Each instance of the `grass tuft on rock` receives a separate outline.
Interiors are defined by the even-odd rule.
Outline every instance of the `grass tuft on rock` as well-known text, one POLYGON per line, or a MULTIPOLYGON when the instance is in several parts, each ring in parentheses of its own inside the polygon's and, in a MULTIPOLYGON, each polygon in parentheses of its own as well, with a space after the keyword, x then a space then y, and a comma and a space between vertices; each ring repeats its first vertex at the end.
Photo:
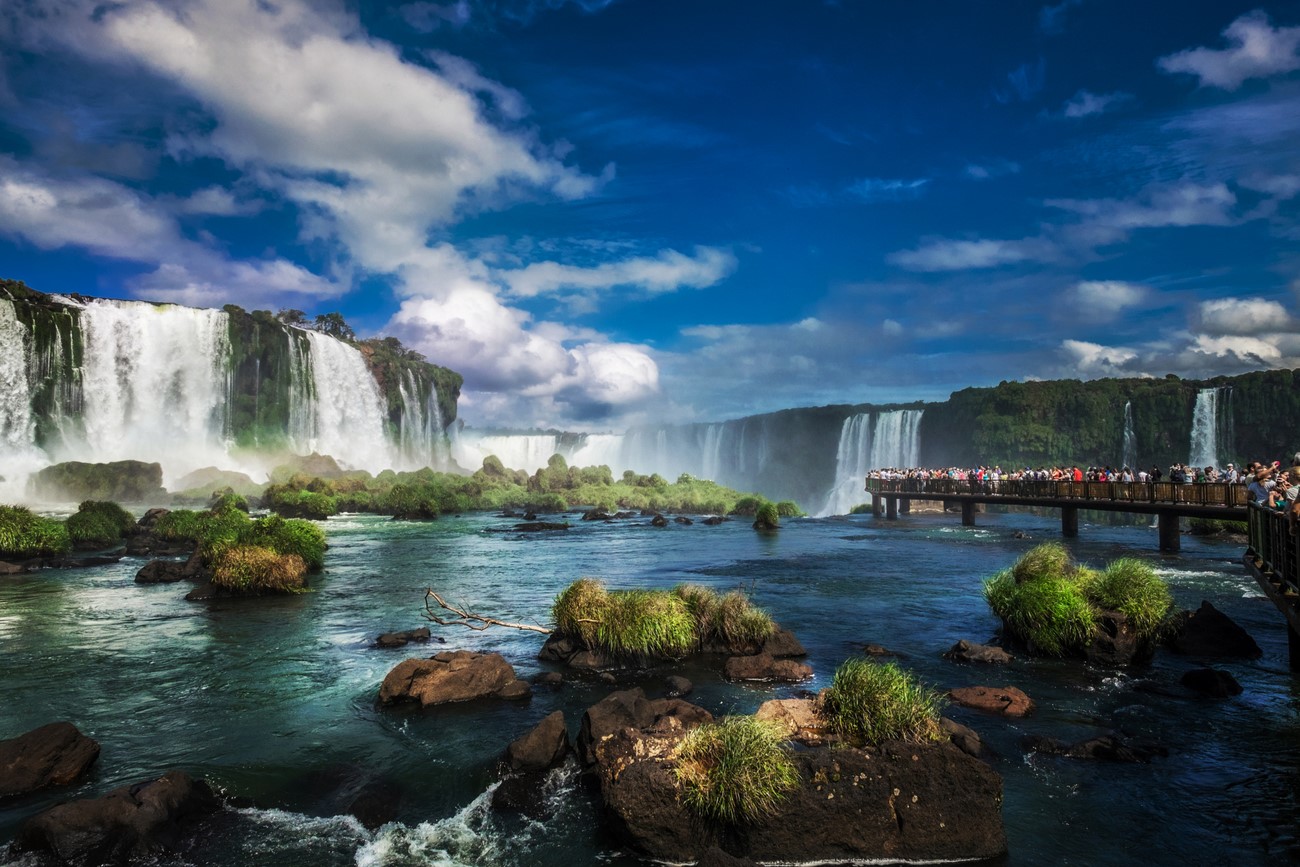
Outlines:
POLYGON ((682 789, 682 799, 687 808, 703 819, 734 825, 754 822, 773 815, 788 793, 799 785, 799 777, 780 726, 750 716, 732 716, 713 723, 707 723, 687 733, 677 748, 675 776, 682 789))
POLYGON ((1055 542, 1047 542, 1034 547, 1021 557, 1012 568, 1011 572, 1017 583, 1024 583, 1039 579, 1065 576, 1073 564, 1070 553, 1062 544, 1055 542))
POLYGON ((15 559, 56 556, 66 553, 70 547, 70 540, 67 528, 63 522, 38 516, 25 507, 13 506, 0 506, 0 558, 15 559))
POLYGON ((893 663, 881 663, 865 658, 855 658, 845 661, 836 671, 831 685, 823 695, 821 713, 829 728, 856 745, 879 744, 889 739, 917 743, 940 740, 943 734, 939 724, 942 697, 893 663))
POLYGON ((1139 637, 1146 639, 1158 638, 1166 625, 1173 603, 1173 597, 1167 585, 1149 564, 1136 558, 1121 558, 1111 562, 1087 588, 1088 595, 1098 607, 1122 612, 1139 637))
POLYGON ((325 551, 327 547, 325 534, 318 526, 309 521, 301 519, 287 519, 272 515, 256 520, 241 528, 237 538, 238 545, 264 547, 280 555, 295 555, 302 560, 309 571, 317 571, 323 568, 325 551))
POLYGON ((682 600, 667 591, 635 590, 607 592, 607 602, 596 630, 596 643, 599 648, 617 657, 652 658, 679 658, 692 652, 697 646, 695 623, 682 600))
POLYGON ((307 565, 298 554, 281 554, 264 547, 240 545, 224 549, 217 557, 212 570, 212 584, 238 593, 293 593, 305 590, 307 565))
POLYGON ((553 605, 552 614, 558 632, 578 638, 588 647, 595 647, 597 630, 608 604, 608 594, 602 582, 592 578, 581 578, 568 586, 556 599, 553 605))
POLYGON ((110 546, 121 540, 135 525, 135 520, 130 513, 115 502, 88 500, 80 504, 78 512, 67 519, 66 527, 72 545, 78 548, 102 548, 110 546))

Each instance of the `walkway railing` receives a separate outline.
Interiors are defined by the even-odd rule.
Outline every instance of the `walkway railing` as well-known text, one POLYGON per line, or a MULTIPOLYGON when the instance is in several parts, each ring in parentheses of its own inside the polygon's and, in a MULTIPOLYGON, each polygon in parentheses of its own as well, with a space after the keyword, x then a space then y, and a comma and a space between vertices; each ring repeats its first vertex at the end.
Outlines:
POLYGON ((1244 507, 1247 503, 1247 486, 1243 484, 1213 483, 1131 482, 1083 482, 1016 480, 987 481, 943 479, 914 479, 886 480, 867 478, 866 491, 873 494, 891 494, 968 495, 1079 500, 1230 507, 1244 507))
POLYGON ((1255 558, 1264 562, 1256 567, 1271 577, 1274 582, 1294 594, 1300 590, 1300 526, 1293 524, 1285 514, 1252 503, 1248 511, 1248 533, 1250 549, 1255 558))

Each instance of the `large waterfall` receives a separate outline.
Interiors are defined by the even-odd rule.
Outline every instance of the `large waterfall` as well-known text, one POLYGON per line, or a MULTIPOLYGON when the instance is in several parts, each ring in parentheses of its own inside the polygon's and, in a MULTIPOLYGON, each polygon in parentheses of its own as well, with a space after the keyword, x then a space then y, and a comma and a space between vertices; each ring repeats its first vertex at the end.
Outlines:
POLYGON ((52 463, 70 460, 102 462, 132 459, 162 464, 166 485, 203 466, 242 470, 258 479, 289 453, 318 452, 332 456, 344 467, 372 471, 448 465, 437 383, 397 364, 386 368, 389 385, 384 387, 357 346, 314 331, 283 326, 269 317, 259 321, 245 313, 238 328, 229 311, 43 295, 38 302, 0 300, 0 500, 22 500, 29 474, 52 463))
POLYGON ((873 415, 867 412, 844 419, 836 459, 836 482, 818 516, 846 514, 856 505, 870 501, 870 495, 865 493, 865 477, 872 468, 910 468, 918 466, 920 450, 919 433, 923 410, 891 410, 873 415))
POLYGON ((1231 387, 1199 389, 1193 411, 1189 464, 1194 467, 1203 468, 1208 466, 1221 467, 1229 460, 1233 446, 1231 387))
POLYGON ((1136 473, 1137 469, 1136 446, 1136 439, 1131 401, 1126 401, 1123 413, 1123 425, 1121 454, 1122 466, 1128 468, 1136 473))

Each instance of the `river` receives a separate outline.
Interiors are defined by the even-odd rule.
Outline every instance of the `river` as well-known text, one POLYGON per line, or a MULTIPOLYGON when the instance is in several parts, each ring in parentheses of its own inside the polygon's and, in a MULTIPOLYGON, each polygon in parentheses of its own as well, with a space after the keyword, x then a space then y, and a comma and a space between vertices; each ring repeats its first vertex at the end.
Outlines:
MULTIPOLYGON (((980 595, 981 581, 1037 543, 1060 535, 1057 521, 1025 514, 980 515, 981 527, 961 528, 954 517, 920 513, 891 522, 865 517, 787 520, 778 535, 759 535, 743 521, 653 529, 643 517, 609 525, 577 522, 566 534, 487 533, 512 522, 487 515, 449 517, 424 525, 349 514, 323 522, 331 548, 311 593, 289 597, 186 603, 186 585, 136 585, 132 577, 144 561, 129 558, 114 566, 0 577, 0 739, 64 718, 103 745, 94 773, 76 789, 0 805, 0 846, 39 808, 181 768, 206 777, 238 804, 166 865, 618 865, 638 863, 599 831, 594 804, 571 774, 556 776, 550 817, 543 823, 494 814, 487 805, 496 759, 507 743, 559 708, 575 735, 583 711, 610 688, 576 677, 557 691, 541 688, 525 703, 472 703, 426 712, 376 709, 374 702, 382 676, 403 658, 454 648, 501 651, 525 679, 544 670, 535 657, 542 638, 534 633, 433 628, 447 643, 381 651, 370 645, 378 632, 418 627, 425 587, 507 620, 545 621, 554 595, 577 576, 600 576, 612 587, 667 587, 686 580, 726 590, 740 585, 806 644, 816 679, 800 686, 729 686, 714 669, 690 669, 695 702, 715 713, 752 712, 763 700, 826 686, 837 664, 869 643, 884 645, 931 686, 1018 685, 1038 703, 1034 715, 1009 721, 950 706, 947 714, 977 730, 999 755, 1010 864, 1264 864, 1299 859, 1300 681, 1288 671, 1283 622, 1240 565, 1237 545, 1186 538, 1181 554, 1157 554, 1153 528, 1088 526, 1069 544, 1079 559, 1095 566, 1120 555, 1148 556, 1171 585, 1179 606, 1193 608, 1206 598, 1246 628, 1265 651, 1260 661, 1222 663, 1245 687, 1238 698, 1216 702, 1182 693, 1177 678, 1198 663, 1162 650, 1149 668, 1117 673, 1059 661, 1018 660, 1006 669, 958 665, 940 657, 959 638, 988 641, 998 625, 980 595), (323 804, 317 780, 338 771, 389 778, 402 792, 399 820, 372 833, 323 804), (1149 764, 1112 764, 1027 755, 1019 741, 1028 733, 1078 741, 1111 728, 1162 742, 1170 754, 1149 764)), ((664 671, 633 681, 659 696, 664 671)))

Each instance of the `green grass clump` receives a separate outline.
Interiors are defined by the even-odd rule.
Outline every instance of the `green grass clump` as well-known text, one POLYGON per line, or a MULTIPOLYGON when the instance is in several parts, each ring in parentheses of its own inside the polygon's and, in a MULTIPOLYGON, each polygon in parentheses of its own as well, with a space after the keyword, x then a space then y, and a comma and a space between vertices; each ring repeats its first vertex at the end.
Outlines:
POLYGON ((318 520, 323 520, 339 512, 338 500, 332 496, 307 490, 296 490, 277 486, 268 491, 264 501, 271 510, 284 517, 318 520))
POLYGON ((598 648, 616 657, 651 658, 678 658, 693 652, 698 644, 694 620, 681 599, 668 592, 649 590, 621 590, 607 593, 607 603, 596 631, 595 640, 598 648))
POLYGON ((786 500, 780 501, 776 504, 777 511, 780 517, 802 517, 807 514, 793 501, 786 500))
POLYGON ((608 593, 600 581, 590 578, 582 578, 569 585, 556 599, 553 605, 552 614, 558 632, 578 638, 588 647, 595 647, 597 629, 608 605, 608 593))
POLYGON ((684 602, 695 623, 699 644, 725 643, 731 646, 760 643, 775 631, 775 625, 769 615, 761 609, 754 607, 746 595, 737 589, 721 596, 709 588, 694 584, 683 584, 675 586, 672 593, 684 602))
POLYGON ((1145 639, 1158 637, 1167 622, 1173 603, 1172 595, 1167 585, 1148 563, 1134 558, 1121 558, 1111 562, 1087 588, 1089 598, 1100 608, 1122 612, 1139 637, 1145 639))
POLYGON ((77 513, 68 518, 66 526, 71 543, 77 548, 101 548, 110 546, 117 542, 135 526, 135 520, 130 513, 114 502, 88 500, 81 503, 77 513))
POLYGON ((271 592, 290 593, 303 591, 306 586, 305 578, 307 567, 302 558, 295 554, 281 554, 264 547, 252 546, 234 546, 225 549, 216 557, 212 572, 212 584, 229 590, 248 593, 271 592))
POLYGON ((893 663, 879 663, 863 657, 846 660, 836 671, 831 685, 824 693, 821 712, 829 728, 855 744, 879 744, 888 740, 901 740, 916 744, 942 739, 939 717, 942 699, 938 693, 921 684, 910 674, 893 663))
POLYGON ((1059 543, 1049 542, 1034 547, 1020 558, 1012 568, 1012 574, 1017 584, 1042 578, 1063 577, 1072 566, 1072 559, 1067 549, 1059 543))
POLYGON ((269 516, 249 523, 240 529, 236 540, 238 545, 262 547, 282 555, 295 555, 303 561, 307 569, 314 572, 323 568, 324 554, 327 547, 325 534, 317 525, 303 519, 285 519, 278 516, 269 516))
POLYGON ((999 573, 984 586, 985 597, 994 613, 1001 618, 1012 633, 1042 653, 1059 656, 1084 646, 1090 641, 1096 622, 1096 616, 1081 587, 1070 576, 1043 577, 1018 583, 1013 569, 999 573))
POLYGON ((787 793, 799 785, 799 776, 779 726, 750 716, 731 716, 716 722, 702 725, 687 734, 677 748, 675 776, 682 789, 682 800, 688 808, 703 819, 730 824, 750 823, 774 815, 787 793))
POLYGON ((780 515, 776 505, 765 500, 758 508, 753 526, 758 529, 774 530, 780 527, 780 515))
POLYGON ((69 531, 63 522, 34 515, 28 508, 13 506, 0 506, 0 558, 23 559, 36 557, 55 556, 66 553, 70 546, 69 531))
POLYGON ((153 532, 162 539, 175 542, 198 542, 202 536, 208 513, 185 509, 175 509, 158 518, 153 527, 153 532))

